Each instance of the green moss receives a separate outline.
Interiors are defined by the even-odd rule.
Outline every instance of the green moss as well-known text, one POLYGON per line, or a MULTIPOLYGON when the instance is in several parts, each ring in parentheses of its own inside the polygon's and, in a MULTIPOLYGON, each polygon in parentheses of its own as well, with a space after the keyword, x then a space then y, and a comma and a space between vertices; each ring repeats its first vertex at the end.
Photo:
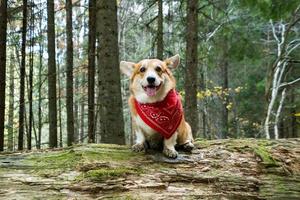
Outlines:
POLYGON ((25 163, 35 167, 32 167, 37 170, 44 170, 53 169, 53 172, 56 168, 61 171, 63 170, 75 168, 79 164, 83 162, 87 163, 88 162, 106 161, 109 162, 116 162, 118 163, 127 161, 136 160, 143 157, 139 154, 133 153, 129 148, 125 146, 106 144, 94 144, 96 145, 77 146, 73 149, 54 152, 47 152, 46 156, 44 153, 33 155, 25 159, 24 162, 25 163))
POLYGON ((116 151, 109 151, 111 150, 102 151, 98 149, 96 150, 87 150, 83 152, 83 156, 85 159, 92 160, 111 161, 127 161, 135 158, 139 156, 139 155, 134 153, 129 150, 124 151, 120 150, 116 151))
POLYGON ((251 147, 253 148, 255 154, 262 160, 263 164, 267 167, 274 167, 279 166, 277 162, 276 162, 272 156, 264 146, 255 146, 251 147))
MULTIPOLYGON (((216 142, 216 140, 209 140, 198 138, 194 140, 196 141, 194 142, 195 146, 201 149, 202 148, 206 148, 212 145, 216 142)), ((222 140, 217 141, 220 142, 222 140)))
POLYGON ((299 176, 286 176, 284 177, 270 174, 262 177, 262 185, 260 188, 259 192, 259 196, 264 199, 298 199, 300 195, 300 185, 299 176))
POLYGON ((139 173, 140 171, 139 169, 122 167, 119 167, 115 168, 104 168, 93 170, 91 170, 87 172, 83 175, 84 178, 95 182, 100 182, 107 179, 112 178, 118 177, 122 177, 126 175, 139 173))
POLYGON ((130 147, 125 145, 109 144, 91 144, 90 147, 93 148, 101 148, 108 149, 113 150, 111 149, 120 150, 129 150, 130 148, 130 147))
POLYGON ((28 157, 24 162, 27 163, 31 163, 35 168, 42 169, 60 169, 64 168, 64 169, 68 168, 72 168, 76 166, 80 161, 82 158, 82 153, 78 152, 73 151, 75 150, 70 150, 68 151, 56 152, 50 155, 46 156, 42 154, 28 157))

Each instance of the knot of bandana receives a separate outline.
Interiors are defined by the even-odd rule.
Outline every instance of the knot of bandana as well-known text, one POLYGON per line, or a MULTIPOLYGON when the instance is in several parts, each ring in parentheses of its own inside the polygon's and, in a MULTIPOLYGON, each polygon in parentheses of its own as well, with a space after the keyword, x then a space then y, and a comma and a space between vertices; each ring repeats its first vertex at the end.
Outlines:
POLYGON ((159 102, 153 103, 140 103, 135 99, 134 103, 138 114, 145 123, 153 129, 162 135, 166 139, 170 138, 176 131, 182 119, 183 114, 183 110, 181 100, 177 92, 173 88, 167 95, 164 100, 159 102))

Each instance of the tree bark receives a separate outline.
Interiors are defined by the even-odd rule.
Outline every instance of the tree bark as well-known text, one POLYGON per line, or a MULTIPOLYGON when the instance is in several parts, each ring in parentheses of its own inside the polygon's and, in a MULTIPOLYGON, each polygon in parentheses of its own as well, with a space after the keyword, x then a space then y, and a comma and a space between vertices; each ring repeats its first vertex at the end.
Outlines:
POLYGON ((80 114, 81 112, 80 129, 80 142, 83 143, 84 139, 85 121, 85 104, 86 100, 85 95, 85 91, 86 75, 84 71, 82 74, 81 89, 82 87, 81 96, 81 110, 80 114))
POLYGON ((157 57, 158 59, 163 60, 163 2, 162 0, 158 0, 158 21, 157 38, 157 57))
POLYGON ((67 45, 67 56, 66 77, 67 75, 66 84, 66 99, 67 119, 67 133, 68 137, 67 142, 68 146, 71 146, 74 141, 74 123, 73 102, 73 42, 72 37, 73 39, 72 26, 72 0, 66 0, 66 25, 67 45))
POLYGON ((89 0, 89 23, 88 44, 88 142, 90 143, 94 143, 95 141, 95 58, 96 36, 96 1, 94 0, 89 0))
POLYGON ((23 142, 24 133, 25 105, 24 92, 25 94, 25 79, 26 73, 25 69, 26 61, 26 44, 27 24, 27 0, 23 0, 23 17, 22 36, 22 43, 21 52, 22 56, 21 60, 20 77, 20 91, 19 110, 19 129, 18 146, 18 150, 23 150, 23 142))
MULTIPOLYGON (((224 36, 222 39, 222 51, 220 67, 221 67, 221 72, 222 86, 223 90, 227 90, 228 88, 228 67, 229 63, 228 58, 229 57, 228 53, 229 49, 228 44, 228 40, 227 36, 224 36)), ((229 103, 228 96, 224 95, 223 98, 224 99, 221 99, 223 105, 222 106, 222 115, 221 119, 222 125, 221 129, 220 138, 227 138, 228 132, 228 111, 227 106, 229 103)))
POLYGON ((185 106, 186 120, 190 123, 194 137, 196 137, 198 133, 198 125, 199 121, 197 105, 197 89, 198 81, 197 70, 198 60, 197 56, 198 56, 197 50, 198 38, 198 15, 197 11, 198 7, 198 0, 191 0, 187 2, 187 25, 186 29, 187 33, 186 38, 186 58, 185 77, 185 81, 184 85, 185 91, 185 106))
POLYGON ((49 148, 53 148, 57 147, 57 107, 56 86, 56 74, 55 43, 55 32, 54 11, 54 0, 47 0, 47 8, 48 16, 47 23, 48 45, 48 87, 49 109, 49 148))
MULTIPOLYGON (((40 149, 41 147, 41 143, 42 125, 42 112, 41 108, 42 104, 42 77, 43 59, 43 44, 41 38, 39 41, 39 75, 38 82, 39 80, 38 89, 38 140, 37 149, 40 149)), ((41 9, 40 14, 40 21, 39 28, 40 34, 39 32, 39 37, 42 37, 43 32, 42 31, 42 20, 43 12, 41 9)))
POLYGON ((4 151, 4 127, 5 117, 4 119, 5 111, 5 88, 6 84, 5 84, 6 64, 6 44, 7 32, 6 34, 7 28, 7 1, 5 0, 0 0, 0 151, 4 151))
MULTIPOLYGON (((78 98, 79 94, 78 96, 79 86, 79 79, 78 72, 75 76, 75 81, 74 88, 76 92, 74 93, 78 95, 75 95, 74 108, 74 130, 75 128, 73 136, 74 137, 73 139, 74 143, 76 143, 78 142, 79 134, 80 125, 79 122, 80 122, 79 117, 79 103, 78 98)), ((78 71, 79 71, 78 67, 77 70, 78 71)))
POLYGON ((108 143, 125 144, 124 123, 122 105, 119 64, 118 34, 117 17, 117 1, 111 1, 101 0, 97 1, 99 6, 98 19, 97 27, 99 32, 99 43, 101 46, 99 50, 99 93, 101 97, 100 102, 100 122, 101 130, 100 128, 101 141, 104 143, 108 143))
POLYGON ((32 101, 33 97, 33 61, 34 57, 33 55, 34 37, 34 5, 33 1, 30 2, 31 6, 30 27, 30 33, 29 31, 30 37, 30 46, 29 65, 29 89, 28 93, 29 109, 29 124, 27 138, 27 149, 30 150, 31 150, 32 146, 32 137, 33 119, 33 105, 32 101))
POLYGON ((61 78, 60 75, 61 71, 60 67, 60 63, 58 61, 57 66, 58 73, 57 75, 58 91, 59 91, 58 94, 59 95, 58 98, 58 115, 59 131, 59 147, 63 147, 62 124, 62 101, 61 97, 62 99, 61 88, 61 80, 60 82, 61 78))
POLYGON ((13 151, 14 149, 14 131, 13 127, 14 121, 14 88, 14 67, 13 63, 14 59, 12 55, 11 56, 10 61, 9 78, 10 79, 9 86, 9 103, 8 120, 8 149, 9 151, 13 151))

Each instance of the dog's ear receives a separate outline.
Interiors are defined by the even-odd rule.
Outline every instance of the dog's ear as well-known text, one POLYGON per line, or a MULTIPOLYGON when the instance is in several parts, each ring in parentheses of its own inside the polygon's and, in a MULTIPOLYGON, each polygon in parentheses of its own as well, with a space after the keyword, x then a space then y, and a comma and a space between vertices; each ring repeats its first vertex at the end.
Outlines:
POLYGON ((125 61, 121 61, 120 64, 120 68, 121 72, 129 77, 132 75, 134 69, 135 63, 125 61))
POLYGON ((166 63, 167 67, 171 69, 175 69, 179 64, 180 62, 180 58, 178 54, 174 56, 166 59, 164 62, 166 63))

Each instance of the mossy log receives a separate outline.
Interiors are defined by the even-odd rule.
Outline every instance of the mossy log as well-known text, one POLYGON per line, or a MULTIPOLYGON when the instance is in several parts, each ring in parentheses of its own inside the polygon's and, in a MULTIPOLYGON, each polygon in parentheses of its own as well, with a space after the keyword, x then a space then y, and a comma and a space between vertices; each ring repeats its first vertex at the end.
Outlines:
POLYGON ((128 146, 98 144, 78 145, 71 148, 28 152, 6 153, 0 154, 0 199, 176 199, 300 199, 300 139, 276 140, 259 140, 251 139, 235 140, 195 140, 196 148, 189 154, 180 151, 178 159, 167 159, 159 152, 133 153, 128 146))

